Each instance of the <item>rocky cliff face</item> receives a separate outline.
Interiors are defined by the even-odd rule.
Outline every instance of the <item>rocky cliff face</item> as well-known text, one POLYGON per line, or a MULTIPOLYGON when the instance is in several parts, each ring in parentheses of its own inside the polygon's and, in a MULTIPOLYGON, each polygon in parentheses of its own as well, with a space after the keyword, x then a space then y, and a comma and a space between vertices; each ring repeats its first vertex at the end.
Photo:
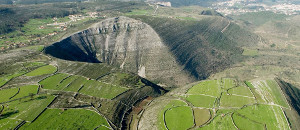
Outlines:
POLYGON ((138 73, 140 76, 148 78, 152 80, 159 80, 164 83, 177 85, 186 83, 194 79, 189 79, 189 75, 182 67, 177 64, 176 59, 170 51, 168 47, 164 44, 156 32, 148 25, 142 22, 126 17, 119 17, 115 18, 111 18, 94 25, 90 28, 69 37, 46 48, 44 52, 55 57, 68 60, 87 62, 105 62, 111 65, 118 66, 123 69, 133 72, 138 73))

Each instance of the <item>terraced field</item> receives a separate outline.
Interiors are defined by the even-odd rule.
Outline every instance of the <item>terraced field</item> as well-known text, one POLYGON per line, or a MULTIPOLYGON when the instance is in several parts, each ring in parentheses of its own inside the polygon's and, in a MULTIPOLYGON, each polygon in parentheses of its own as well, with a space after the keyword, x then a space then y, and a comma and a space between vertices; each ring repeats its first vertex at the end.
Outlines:
MULTIPOLYGON (((35 63, 29 63, 25 65, 28 69, 29 75, 20 76, 22 75, 12 76, 17 79, 9 79, 8 82, 19 83, 14 81, 24 78, 37 78, 36 82, 31 82, 36 85, 17 86, 19 84, 9 84, 0 89, 1 98, 0 99, 0 125, 1 123, 0 129, 14 129, 20 126, 20 129, 75 129, 79 128, 84 129, 112 129, 112 126, 109 125, 107 121, 111 110, 114 111, 111 107, 115 108, 119 101, 113 101, 115 97, 135 88, 142 89, 141 86, 148 87, 142 82, 140 77, 130 74, 115 74, 118 76, 107 79, 103 81, 85 77, 81 75, 77 75, 62 73, 56 73, 56 69, 50 73, 40 73, 36 71, 41 69, 44 64, 37 62, 35 63), (85 98, 76 99, 73 95, 77 94, 85 98), (99 111, 106 113, 106 115, 98 114, 99 111), (125 81, 129 79, 131 84, 129 84, 125 81), (64 94, 66 95, 63 97, 56 96, 64 94), (96 103, 101 100, 101 105, 96 103), (102 101, 107 104, 102 105, 102 101), (64 124, 67 121, 69 125, 64 124), (48 125, 44 125, 46 121, 48 125), (79 109, 72 109, 74 108, 81 108, 79 109), (95 107, 94 103, 96 100, 95 107)), ((113 128, 119 127, 114 125, 113 128)), ((149 87, 145 90, 149 91, 149 87)), ((95 75, 92 77, 99 77, 95 75)))
POLYGON ((80 109, 70 109, 66 110, 58 109, 47 109, 36 121, 30 124, 26 124, 20 129, 72 129, 76 128, 85 129, 94 129, 98 127, 109 129, 110 127, 105 118, 95 112, 90 110, 80 109))
POLYGON ((60 73, 49 77, 39 82, 42 85, 43 89, 56 90, 65 91, 78 92, 82 94, 88 95, 101 98, 111 99, 124 92, 130 89, 127 88, 118 86, 110 84, 95 80, 83 77, 84 76, 73 75, 69 76, 68 74, 60 73))
POLYGON ((57 89, 57 85, 60 84, 61 81, 69 75, 66 74, 56 74, 54 75, 49 77, 39 82, 42 86, 43 88, 48 89, 57 89))
POLYGON ((285 130, 290 129, 288 121, 282 109, 283 108, 290 108, 280 88, 275 80, 264 80, 241 83, 229 78, 225 78, 220 80, 209 80, 203 81, 189 88, 185 94, 177 94, 172 98, 178 98, 180 99, 170 101, 159 114, 158 118, 159 129, 191 129, 189 128, 198 129, 223 129, 243 129, 247 130, 260 129, 278 129, 285 130), (263 95, 269 95, 267 97, 263 95))
POLYGON ((54 98, 53 96, 41 95, 39 96, 35 96, 29 97, 3 104, 4 108, 3 114, 1 115, 4 115, 4 119, 6 117, 8 117, 21 120, 29 121, 33 121, 48 105, 52 102, 54 98))
POLYGON ((7 75, 3 75, 5 76, 0 77, 0 88, 4 85, 9 81, 14 78, 22 75, 26 73, 24 72, 18 72, 14 74, 9 75, 11 74, 7 75))
POLYGON ((34 70, 26 74, 26 76, 37 76, 42 75, 55 73, 57 70, 57 68, 51 65, 47 65, 42 67, 35 69, 37 70, 34 70))
POLYGON ((15 95, 15 96, 11 98, 12 100, 17 99, 28 96, 32 95, 37 94, 38 88, 38 86, 36 85, 27 85, 29 86, 24 86, 20 87, 20 89, 19 93, 15 95))
POLYGON ((13 97, 16 93, 17 95, 17 93, 19 89, 18 88, 15 88, 11 89, 2 89, 0 92, 1 98, 0 99, 0 103, 9 101, 11 97, 13 97))
POLYGON ((80 89, 79 93, 80 93, 97 97, 111 99, 125 91, 129 89, 121 87, 120 87, 109 84, 105 84, 105 83, 94 80, 88 80, 84 85, 82 89, 80 89))

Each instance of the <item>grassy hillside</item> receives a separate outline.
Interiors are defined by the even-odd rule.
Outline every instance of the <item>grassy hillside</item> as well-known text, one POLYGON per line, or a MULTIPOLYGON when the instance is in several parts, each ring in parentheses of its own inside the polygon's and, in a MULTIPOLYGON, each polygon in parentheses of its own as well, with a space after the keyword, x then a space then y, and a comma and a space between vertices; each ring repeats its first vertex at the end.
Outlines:
POLYGON ((229 66, 234 63, 242 60, 242 55, 241 57, 242 50, 241 46, 252 46, 257 44, 258 38, 257 36, 246 31, 242 29, 238 26, 233 23, 230 23, 221 17, 208 17, 201 20, 190 21, 184 20, 178 20, 166 18, 162 18, 143 16, 130 16, 134 18, 139 19, 148 24, 155 29, 165 43, 169 48, 180 64, 194 76, 198 79, 204 79, 212 73, 219 71, 229 66), (229 25, 225 30, 224 28, 228 25, 229 25), (222 30, 224 31, 222 34, 222 30))

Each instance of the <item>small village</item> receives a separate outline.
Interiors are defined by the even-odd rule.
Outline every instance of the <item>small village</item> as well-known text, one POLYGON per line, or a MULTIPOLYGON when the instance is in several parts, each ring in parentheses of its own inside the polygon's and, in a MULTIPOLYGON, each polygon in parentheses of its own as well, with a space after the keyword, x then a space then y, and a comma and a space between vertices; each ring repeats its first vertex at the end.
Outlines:
POLYGON ((221 13, 225 15, 229 15, 233 14, 236 15, 251 12, 270 11, 276 13, 288 15, 295 15, 300 14, 300 5, 298 5, 290 3, 281 3, 273 5, 270 5, 263 3, 258 2, 258 0, 230 0, 232 1, 219 2, 215 4, 213 4, 211 8, 216 10, 216 11, 221 13))

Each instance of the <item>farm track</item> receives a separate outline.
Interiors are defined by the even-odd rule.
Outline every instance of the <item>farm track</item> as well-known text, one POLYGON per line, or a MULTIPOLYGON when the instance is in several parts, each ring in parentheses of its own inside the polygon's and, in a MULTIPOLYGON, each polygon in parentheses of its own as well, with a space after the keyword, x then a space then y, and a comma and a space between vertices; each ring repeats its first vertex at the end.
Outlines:
POLYGON ((221 30, 221 34, 222 32, 223 34, 230 25, 231 23, 231 21, 228 20, 228 24, 221 30))

